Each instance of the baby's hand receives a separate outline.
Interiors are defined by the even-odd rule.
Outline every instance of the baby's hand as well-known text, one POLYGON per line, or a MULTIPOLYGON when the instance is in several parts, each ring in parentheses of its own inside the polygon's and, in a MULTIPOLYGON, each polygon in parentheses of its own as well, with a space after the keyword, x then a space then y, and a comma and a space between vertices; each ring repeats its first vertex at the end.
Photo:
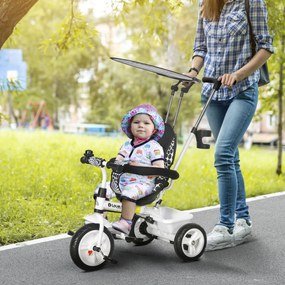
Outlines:
POLYGON ((117 158, 114 162, 114 164, 120 165, 124 165, 126 163, 122 160, 117 160, 117 158))
POLYGON ((129 165, 134 166, 140 166, 140 164, 136 161, 132 161, 134 160, 130 161, 129 160, 129 165))

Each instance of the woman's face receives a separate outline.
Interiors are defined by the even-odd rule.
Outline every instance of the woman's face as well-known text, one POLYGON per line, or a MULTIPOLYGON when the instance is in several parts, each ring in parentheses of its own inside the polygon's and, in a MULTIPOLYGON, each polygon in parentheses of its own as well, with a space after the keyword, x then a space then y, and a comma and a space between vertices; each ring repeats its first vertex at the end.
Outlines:
POLYGON ((155 131, 155 128, 153 123, 149 115, 145 114, 138 114, 134 116, 131 123, 131 132, 135 138, 145 139, 151 137, 155 131))

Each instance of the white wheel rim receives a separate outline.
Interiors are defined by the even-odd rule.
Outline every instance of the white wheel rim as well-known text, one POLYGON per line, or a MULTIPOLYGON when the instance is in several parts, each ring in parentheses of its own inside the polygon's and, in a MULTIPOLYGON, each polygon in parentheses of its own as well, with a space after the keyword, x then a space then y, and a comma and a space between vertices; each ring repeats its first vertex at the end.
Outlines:
POLYGON ((144 219, 140 218, 135 222, 134 229, 134 234, 136 238, 139 238, 144 240, 142 241, 146 241, 150 239, 150 238, 145 235, 141 234, 139 229, 141 225, 144 221, 144 219))
POLYGON ((203 248, 205 244, 205 239, 202 232, 198 229, 190 229, 183 235, 181 246, 184 254, 189 257, 195 257, 199 255, 203 249, 203 248))
MULTIPOLYGON (((99 230, 93 230, 84 235, 79 244, 78 249, 79 256, 82 262, 89 266, 97 266, 101 264, 105 261, 101 253, 93 250, 93 248, 97 243, 99 234, 99 230)), ((101 250, 105 256, 109 256, 109 254, 111 250, 111 245, 110 240, 107 235, 103 232, 101 247, 101 250)))

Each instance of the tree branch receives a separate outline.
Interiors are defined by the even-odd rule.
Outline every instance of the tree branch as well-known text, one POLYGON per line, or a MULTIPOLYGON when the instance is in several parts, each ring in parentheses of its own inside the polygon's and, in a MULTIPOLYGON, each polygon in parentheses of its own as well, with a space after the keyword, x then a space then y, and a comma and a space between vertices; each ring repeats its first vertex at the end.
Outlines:
POLYGON ((2 0, 0 4, 0 48, 2 47, 5 42, 13 32, 14 28, 17 24, 28 12, 35 3, 39 1, 37 0, 2 0))

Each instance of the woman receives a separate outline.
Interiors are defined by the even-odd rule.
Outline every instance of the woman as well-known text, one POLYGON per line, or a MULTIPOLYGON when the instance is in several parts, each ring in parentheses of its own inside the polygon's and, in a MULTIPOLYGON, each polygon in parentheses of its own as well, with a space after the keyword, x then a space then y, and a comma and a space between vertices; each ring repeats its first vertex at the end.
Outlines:
MULTIPOLYGON (((196 77, 204 65, 204 76, 214 77, 221 81, 222 85, 220 89, 215 95, 208 108, 206 113, 215 141, 215 167, 217 171, 220 206, 220 221, 208 235, 208 241, 207 250, 214 250, 234 246, 245 241, 251 234, 252 224, 248 209, 243 178, 240 168, 238 146, 253 117, 257 105, 258 95, 259 67, 263 65, 273 53, 272 38, 268 33, 267 12, 264 0, 249 0, 249 15, 256 42, 257 50, 256 54, 252 56, 249 27, 245 6, 245 0, 201 0, 192 62, 192 67, 187 75, 196 77)), ((202 91, 202 102, 205 102, 211 91, 211 84, 203 84, 202 91)))

